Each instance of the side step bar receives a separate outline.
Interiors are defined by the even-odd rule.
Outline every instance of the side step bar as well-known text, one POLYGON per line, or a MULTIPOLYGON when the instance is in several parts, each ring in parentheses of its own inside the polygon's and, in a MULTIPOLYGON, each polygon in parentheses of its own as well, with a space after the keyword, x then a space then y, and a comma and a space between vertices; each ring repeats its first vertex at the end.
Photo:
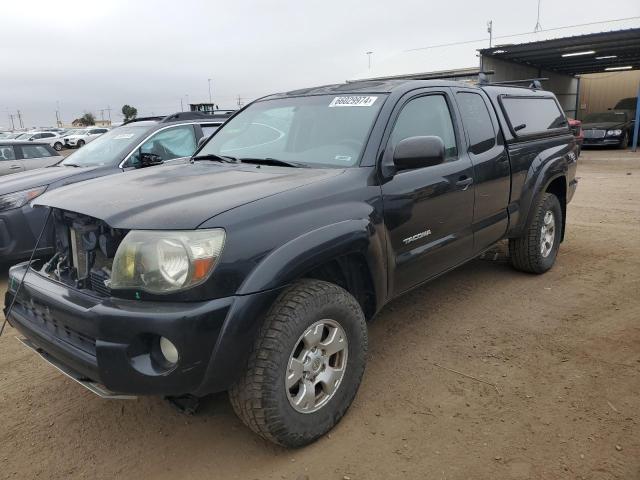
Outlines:
POLYGON ((78 374, 58 362, 46 353, 35 346, 29 339, 16 337, 22 344, 36 353, 44 360, 66 376, 100 397, 106 399, 132 400, 137 398, 136 396, 117 393, 111 391, 102 385, 85 378, 78 377, 78 374))

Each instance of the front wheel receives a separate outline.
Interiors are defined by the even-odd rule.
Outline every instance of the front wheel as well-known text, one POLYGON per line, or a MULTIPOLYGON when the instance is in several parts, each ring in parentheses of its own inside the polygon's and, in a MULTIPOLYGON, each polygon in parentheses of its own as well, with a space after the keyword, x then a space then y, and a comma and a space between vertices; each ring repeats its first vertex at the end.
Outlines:
POLYGON ((56 151, 61 151, 63 147, 62 143, 58 142, 56 142, 53 147, 56 151))
POLYGON ((82 140, 79 140, 77 143, 77 148, 82 148, 85 144, 86 143, 82 140))
POLYGON ((629 145, 629 133, 627 132, 625 132, 624 136, 619 145, 619 148, 622 149, 627 149, 629 145))
POLYGON ((513 267, 519 270, 532 273, 543 273, 549 270, 554 264, 558 251, 561 237, 562 219, 562 210, 559 200, 554 194, 544 193, 536 206, 526 230, 520 238, 510 239, 509 244, 510 261, 513 267))
POLYGON ((312 442, 333 428, 340 420, 351 404, 360 384, 366 363, 367 329, 363 312, 354 297, 337 285, 317 280, 302 280, 285 290, 270 309, 253 348, 246 372, 230 390, 229 395, 233 408, 242 421, 256 433, 266 439, 287 447, 299 447, 312 442))

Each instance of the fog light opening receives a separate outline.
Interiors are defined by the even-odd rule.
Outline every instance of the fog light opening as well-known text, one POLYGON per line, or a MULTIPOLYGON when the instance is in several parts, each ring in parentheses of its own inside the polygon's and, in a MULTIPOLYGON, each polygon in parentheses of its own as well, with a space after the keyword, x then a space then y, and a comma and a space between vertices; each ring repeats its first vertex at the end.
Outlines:
POLYGON ((164 337, 160 337, 159 346, 160 346, 160 350, 164 358, 170 365, 174 365, 178 362, 179 356, 178 350, 174 344, 168 339, 164 337))

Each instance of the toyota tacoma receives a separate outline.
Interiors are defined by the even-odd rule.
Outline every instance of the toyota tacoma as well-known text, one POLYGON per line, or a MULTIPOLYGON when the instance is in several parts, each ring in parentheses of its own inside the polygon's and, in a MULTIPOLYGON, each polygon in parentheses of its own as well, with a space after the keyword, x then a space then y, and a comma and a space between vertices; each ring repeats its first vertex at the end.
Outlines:
POLYGON ((552 268, 565 232, 566 207, 576 188, 577 144, 555 95, 533 86, 471 85, 445 81, 398 80, 339 84, 262 97, 237 113, 195 153, 190 162, 95 179, 42 194, 33 204, 48 207, 55 230, 55 253, 41 260, 12 266, 4 307, 10 323, 22 334, 24 342, 74 379, 103 396, 158 395, 175 398, 196 397, 227 390, 234 409, 247 426, 266 439, 291 448, 308 444, 329 431, 344 415, 355 396, 365 369, 368 322, 392 299, 476 257, 501 240, 508 239, 511 263, 517 270, 540 274, 552 268))

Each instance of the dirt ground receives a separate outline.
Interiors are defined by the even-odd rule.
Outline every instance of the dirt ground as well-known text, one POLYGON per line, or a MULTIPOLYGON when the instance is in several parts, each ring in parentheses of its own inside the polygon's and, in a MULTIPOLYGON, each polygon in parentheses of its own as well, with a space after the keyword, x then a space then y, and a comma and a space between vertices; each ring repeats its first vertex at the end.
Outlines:
MULTIPOLYGON (((580 188, 568 210, 567 235, 554 268, 542 277, 514 272, 502 258, 479 259, 389 304, 370 327, 370 357, 363 384, 352 408, 332 433, 311 446, 291 452, 257 438, 236 419, 224 394, 207 399, 197 415, 189 418, 174 411, 159 398, 118 401, 101 400, 57 372, 16 341, 11 327, 0 340, 0 478, 116 478, 333 479, 640 479, 640 155, 615 151, 587 151, 579 159, 580 188)), ((6 267, 0 274, 0 292, 6 288, 6 267)))

